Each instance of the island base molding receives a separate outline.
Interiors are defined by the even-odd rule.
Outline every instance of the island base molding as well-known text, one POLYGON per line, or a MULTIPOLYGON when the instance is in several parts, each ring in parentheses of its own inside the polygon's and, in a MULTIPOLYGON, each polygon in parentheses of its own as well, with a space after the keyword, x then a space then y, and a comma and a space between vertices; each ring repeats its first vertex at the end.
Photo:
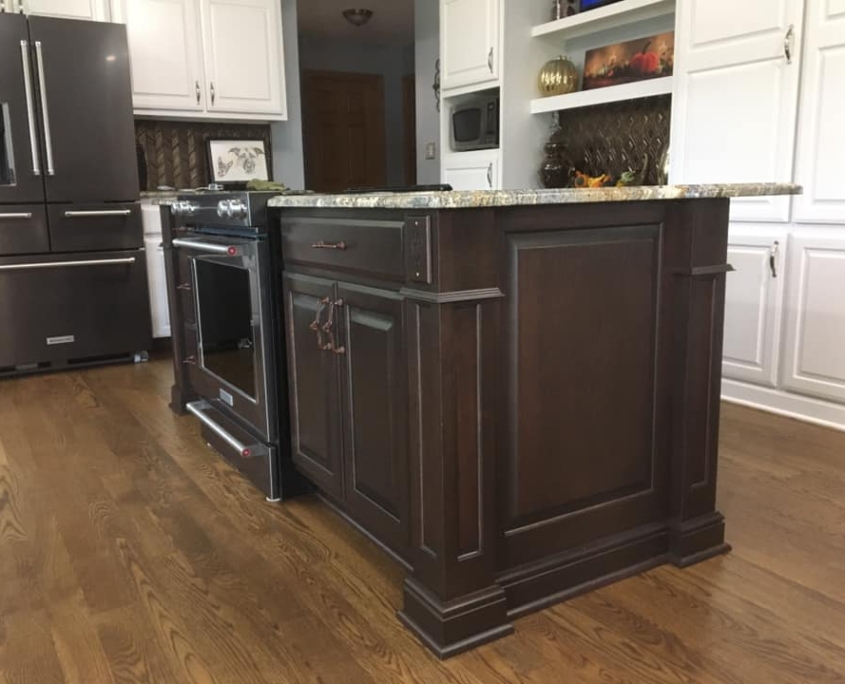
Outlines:
POLYGON ((715 512, 699 519, 677 524, 650 524, 599 542, 510 570, 498 576, 496 584, 485 590, 443 603, 410 576, 404 583, 404 608, 398 612, 399 619, 440 658, 448 658, 509 634, 515 630, 511 621, 585 593, 666 564, 684 568, 730 551, 731 547, 724 540, 724 517, 715 512))

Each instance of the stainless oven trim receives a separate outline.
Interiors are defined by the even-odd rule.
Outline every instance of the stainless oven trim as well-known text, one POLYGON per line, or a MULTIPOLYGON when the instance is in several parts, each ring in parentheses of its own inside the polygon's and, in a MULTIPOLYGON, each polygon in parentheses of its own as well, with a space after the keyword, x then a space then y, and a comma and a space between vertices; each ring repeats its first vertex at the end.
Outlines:
POLYGON ((207 401, 201 400, 186 404, 186 409, 195 416, 205 425, 230 446, 237 451, 240 456, 244 458, 266 456, 269 450, 266 445, 259 442, 252 444, 247 444, 243 443, 238 440, 204 412, 214 407, 207 401))

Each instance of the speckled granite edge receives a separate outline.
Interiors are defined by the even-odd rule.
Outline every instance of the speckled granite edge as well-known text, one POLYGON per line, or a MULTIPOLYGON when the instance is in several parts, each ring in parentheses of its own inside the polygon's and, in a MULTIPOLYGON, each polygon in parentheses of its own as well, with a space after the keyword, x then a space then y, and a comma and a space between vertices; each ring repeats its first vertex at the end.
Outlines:
POLYGON ((272 207, 293 208, 449 209, 548 205, 611 202, 722 198, 757 196, 795 195, 803 193, 801 186, 787 183, 744 183, 740 184, 714 184, 659 186, 646 186, 622 188, 479 191, 400 193, 287 195, 272 198, 267 205, 272 207))

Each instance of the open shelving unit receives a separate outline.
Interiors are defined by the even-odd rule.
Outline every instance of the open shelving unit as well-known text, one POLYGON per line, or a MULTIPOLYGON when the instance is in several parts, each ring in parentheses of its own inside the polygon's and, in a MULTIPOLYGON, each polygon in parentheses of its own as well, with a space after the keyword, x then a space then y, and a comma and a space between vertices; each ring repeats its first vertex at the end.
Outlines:
POLYGON ((645 20, 674 13, 675 9, 675 0, 623 0, 608 6, 579 13, 572 16, 534 26, 531 33, 533 37, 549 36, 553 35, 559 39, 573 38, 623 26, 638 21, 645 20))
POLYGON ((576 92, 568 94, 535 99, 531 101, 531 114, 541 114, 594 105, 661 95, 671 93, 673 86, 673 76, 666 76, 648 80, 596 89, 576 92))

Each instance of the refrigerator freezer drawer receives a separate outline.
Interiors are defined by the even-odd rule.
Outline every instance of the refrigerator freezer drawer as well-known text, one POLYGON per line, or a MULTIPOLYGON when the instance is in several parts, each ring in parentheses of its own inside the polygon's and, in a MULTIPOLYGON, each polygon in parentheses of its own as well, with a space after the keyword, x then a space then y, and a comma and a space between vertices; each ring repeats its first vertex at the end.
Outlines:
POLYGON ((127 354, 149 349, 151 338, 145 255, 143 250, 127 251, 0 258, 0 371, 37 363, 58 363, 127 354))
POLYGON ((0 259, 4 256, 46 253, 50 248, 46 213, 43 205, 0 205, 0 259))
POLYGON ((50 233, 53 252, 71 252, 91 250, 120 250, 140 248, 143 244, 143 230, 139 203, 127 203, 125 204, 100 204, 80 205, 62 204, 49 206, 50 233))

